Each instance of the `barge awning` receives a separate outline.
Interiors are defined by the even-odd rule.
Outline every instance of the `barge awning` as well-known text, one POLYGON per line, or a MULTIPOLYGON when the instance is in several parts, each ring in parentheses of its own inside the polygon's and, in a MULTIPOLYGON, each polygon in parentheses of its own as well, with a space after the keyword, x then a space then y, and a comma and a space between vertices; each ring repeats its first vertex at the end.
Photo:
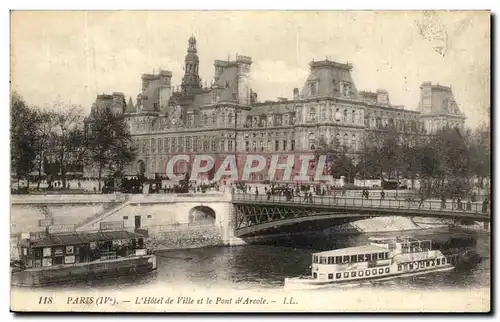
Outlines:
POLYGON ((83 232, 64 234, 52 234, 45 238, 38 240, 32 242, 31 247, 36 248, 53 246, 66 245, 75 245, 101 241, 122 240, 144 238, 144 235, 128 231, 102 231, 100 232, 83 232))

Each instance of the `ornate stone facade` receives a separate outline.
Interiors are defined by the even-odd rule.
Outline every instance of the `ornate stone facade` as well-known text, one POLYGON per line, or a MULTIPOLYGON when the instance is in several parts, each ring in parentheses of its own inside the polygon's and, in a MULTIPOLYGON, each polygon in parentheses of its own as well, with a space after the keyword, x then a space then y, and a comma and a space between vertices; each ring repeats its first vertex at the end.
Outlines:
MULTIPOLYGON (((203 84, 198 74, 199 64, 195 37, 190 37, 184 68, 185 74, 180 87, 171 87, 172 72, 161 70, 157 75, 147 74, 142 75, 143 86, 135 105, 130 101, 122 110, 128 119, 134 142, 139 152, 137 160, 128 170, 131 175, 143 171, 149 176, 155 173, 165 174, 167 161, 174 155, 203 153, 223 156, 227 154, 270 153, 312 152, 322 138, 327 142, 335 140, 354 153, 359 150, 362 138, 369 131, 391 126, 400 131, 415 133, 427 133, 447 125, 463 128, 465 118, 458 108, 450 88, 425 82, 421 85, 422 97, 417 111, 407 110, 402 106, 391 105, 387 91, 381 90, 374 92, 358 91, 351 75, 352 65, 325 60, 310 62, 310 74, 301 90, 293 89, 293 100, 280 99, 276 101, 257 102, 257 94, 250 89, 249 78, 252 61, 250 57, 239 56, 233 61, 214 61, 214 79, 209 86, 203 84)), ((177 164, 176 172, 185 172, 187 164, 177 164)))

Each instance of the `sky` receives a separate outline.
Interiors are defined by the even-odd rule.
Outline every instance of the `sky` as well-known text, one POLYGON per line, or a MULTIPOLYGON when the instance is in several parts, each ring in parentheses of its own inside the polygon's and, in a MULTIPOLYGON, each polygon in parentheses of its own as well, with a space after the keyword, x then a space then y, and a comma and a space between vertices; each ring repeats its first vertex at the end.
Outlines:
POLYGON ((253 57, 251 85, 261 101, 283 97, 292 98, 293 87, 301 88, 308 75, 310 61, 326 59, 354 64, 352 75, 358 90, 374 91, 380 88, 388 90, 391 104, 404 105, 407 110, 416 110, 420 95, 419 85, 425 81, 451 86, 458 105, 467 117, 466 125, 472 127, 489 120, 490 98, 490 17, 488 12, 475 11, 446 11, 433 12, 431 21, 420 11, 186 11, 16 11, 11 14, 11 85, 30 105, 49 106, 62 102, 81 105, 88 111, 98 93, 122 92, 134 101, 141 88, 141 74, 165 69, 173 71, 172 85, 180 85, 189 36, 196 36, 200 62, 200 77, 209 84, 214 74, 214 59, 234 59, 237 54, 253 57), (442 56, 432 48, 445 42, 437 40, 430 41, 421 34, 418 24, 428 26, 429 36, 446 34, 446 50, 442 56))

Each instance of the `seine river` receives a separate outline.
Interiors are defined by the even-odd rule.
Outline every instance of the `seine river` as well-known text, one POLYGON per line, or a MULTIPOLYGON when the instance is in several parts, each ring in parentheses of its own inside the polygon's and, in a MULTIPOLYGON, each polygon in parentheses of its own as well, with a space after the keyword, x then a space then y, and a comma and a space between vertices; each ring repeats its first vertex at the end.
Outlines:
MULTIPOLYGON (((49 288, 94 289, 118 289, 152 287, 166 287, 178 285, 208 288, 226 287, 243 290, 262 289, 278 289, 283 287, 285 277, 292 277, 309 273, 309 267, 311 263, 311 252, 362 245, 367 241, 368 235, 344 235, 335 238, 324 236, 304 237, 292 240, 284 238, 271 244, 253 245, 233 247, 218 247, 165 251, 158 252, 158 271, 145 276, 135 278, 125 277, 81 283, 52 286, 49 288)), ((413 289, 486 288, 490 288, 490 236, 486 234, 468 233, 477 240, 476 251, 484 258, 477 266, 467 271, 451 271, 390 280, 374 284, 362 284, 357 287, 389 287, 393 289, 413 289)), ((408 232, 403 235, 429 239, 456 236, 456 233, 440 230, 408 232)), ((402 233, 393 233, 393 235, 402 235, 402 233)), ((391 236, 391 232, 383 235, 391 236)))

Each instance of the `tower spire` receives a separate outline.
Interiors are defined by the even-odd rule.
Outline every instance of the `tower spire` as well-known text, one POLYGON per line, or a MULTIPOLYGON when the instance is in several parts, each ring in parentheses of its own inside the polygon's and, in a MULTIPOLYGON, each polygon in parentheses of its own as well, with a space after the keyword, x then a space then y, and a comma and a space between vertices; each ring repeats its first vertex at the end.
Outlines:
POLYGON ((187 53, 185 57, 185 61, 184 74, 181 85, 183 95, 188 95, 192 93, 194 89, 200 89, 200 78, 198 74, 199 62, 199 58, 197 54, 196 42, 196 38, 193 36, 191 36, 188 41, 188 46, 187 53))

